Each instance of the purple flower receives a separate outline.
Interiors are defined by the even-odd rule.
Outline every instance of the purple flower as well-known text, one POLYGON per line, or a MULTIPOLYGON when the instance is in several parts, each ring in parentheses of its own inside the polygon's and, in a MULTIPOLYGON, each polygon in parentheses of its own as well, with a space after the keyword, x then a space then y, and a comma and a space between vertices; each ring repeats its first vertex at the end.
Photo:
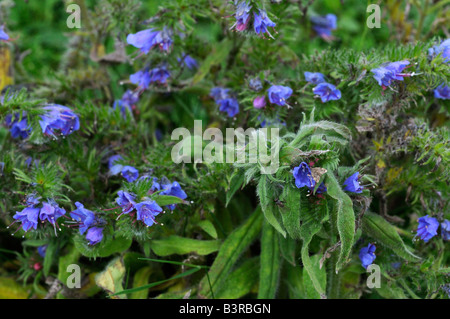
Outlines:
POLYGON ((310 83, 317 85, 321 83, 325 82, 325 78, 323 74, 318 72, 317 73, 309 72, 304 72, 305 80, 310 83))
POLYGON ((150 82, 152 83, 154 82, 158 82, 162 84, 165 84, 167 80, 170 76, 170 72, 163 66, 155 68, 154 68, 149 71, 150 82))
POLYGON ((331 31, 336 29, 337 27, 337 19, 336 15, 332 14, 328 14, 325 16, 321 16, 311 17, 311 21, 313 24, 313 28, 319 36, 323 38, 324 39, 330 39, 331 37, 331 31))
POLYGON ((286 86, 277 85, 273 85, 268 89, 268 93, 269 101, 274 104, 276 104, 282 106, 286 105, 286 100, 291 96, 293 92, 291 88, 286 86))
POLYGON ((250 89, 251 89, 257 92, 261 90, 263 87, 260 79, 256 78, 249 80, 249 85, 250 89))
POLYGON ((443 240, 448 241, 450 240, 450 221, 445 219, 443 223, 441 223, 441 235, 443 239, 443 240))
POLYGON ((7 41, 9 40, 9 36, 4 30, 4 26, 0 26, 0 41, 7 41))
POLYGON ((237 3, 236 9, 236 13, 233 15, 237 18, 235 23, 230 29, 236 28, 237 31, 242 31, 246 29, 248 25, 248 23, 250 19, 250 15, 251 5, 249 4, 245 1, 242 1, 237 3))
POLYGON ((440 86, 439 86, 434 90, 434 94, 435 98, 442 99, 450 99, 450 87, 445 85, 443 82, 440 86))
POLYGON ((147 89, 151 82, 150 72, 149 74, 148 70, 141 70, 131 75, 130 76, 129 80, 130 78, 131 83, 138 85, 139 89, 147 89))
POLYGON ((54 104, 46 106, 42 108, 47 111, 45 114, 41 115, 40 125, 44 134, 52 136, 56 139, 56 130, 59 130, 61 135, 66 136, 72 133, 80 128, 79 117, 69 108, 65 106, 54 104))
POLYGON ((138 32, 135 34, 129 34, 127 37, 127 43, 132 45, 141 50, 146 55, 153 47, 158 46, 163 51, 169 52, 173 42, 171 38, 171 33, 169 29, 165 28, 161 31, 154 31, 154 29, 148 29, 138 32))
MULTIPOLYGON (((160 194, 162 195, 173 196, 177 197, 183 200, 187 198, 187 194, 182 189, 178 182, 174 181, 173 183, 162 184, 159 186, 163 189, 160 194)), ((170 204, 172 205, 168 205, 168 206, 170 210, 174 210, 176 206, 175 204, 170 204)))
POLYGON ((126 114, 128 110, 132 115, 132 109, 134 106, 139 100, 139 94, 134 92, 131 90, 127 90, 123 95, 121 99, 114 102, 114 104, 113 108, 115 109, 120 108, 120 111, 123 117, 126 118, 126 114))
POLYGON ((43 221, 47 220, 50 224, 52 224, 55 230, 55 236, 56 234, 56 227, 60 228, 59 227, 57 223, 57 219, 64 215, 65 215, 66 211, 62 208, 60 208, 56 202, 52 200, 49 200, 49 202, 43 202, 43 207, 40 209, 39 218, 42 222, 43 221))
POLYGON ((121 155, 112 155, 108 160, 108 164, 109 172, 111 175, 115 175, 122 171, 123 167, 124 166, 120 164, 116 164, 116 162, 123 159, 121 155))
POLYGON ((384 89, 390 86, 394 80, 403 81, 404 76, 409 76, 409 74, 405 74, 401 72, 411 63, 405 59, 404 61, 400 61, 384 64, 377 68, 371 70, 372 73, 374 73, 374 77, 377 81, 380 86, 384 89))
POLYGON ((264 108, 266 105, 266 101, 264 96, 258 96, 260 97, 256 97, 253 102, 253 106, 258 109, 264 108))
POLYGON ((86 238, 89 242, 89 245, 95 245, 99 243, 103 238, 103 228, 96 227, 92 227, 87 231, 86 238))
POLYGON ((155 223, 157 223, 155 219, 155 218, 158 214, 162 212, 162 209, 155 201, 151 200, 147 200, 135 205, 137 213, 137 220, 140 220, 144 222, 147 226, 151 226, 155 223))
POLYGON ((318 95, 321 99, 322 103, 329 102, 327 101, 334 100, 339 100, 341 97, 341 91, 334 86, 334 85, 327 83, 321 83, 314 88, 313 89, 313 93, 318 95))
POLYGON ((136 180, 137 179, 139 175, 139 171, 135 168, 131 166, 124 166, 121 172, 123 176, 128 182, 132 182, 136 180))
POLYGON ((442 54, 443 59, 444 57, 444 62, 448 63, 449 61, 450 63, 450 39, 448 39, 444 41, 439 45, 437 45, 429 49, 428 52, 430 57, 433 58, 440 54, 442 54))
POLYGON ((263 10, 259 9, 259 14, 255 12, 254 13, 254 29, 257 34, 262 34, 267 33, 272 39, 273 37, 270 33, 267 28, 270 27, 275 28, 276 24, 268 18, 267 13, 263 10))
POLYGON ((46 252, 48 245, 42 245, 44 246, 39 246, 37 249, 39 255, 43 258, 45 258, 46 252))
POLYGON ((14 114, 14 116, 12 115, 7 115, 5 121, 7 126, 10 127, 11 137, 16 138, 20 137, 23 139, 27 138, 31 132, 31 128, 27 123, 27 119, 26 114, 24 111, 21 118, 19 113, 14 114))
POLYGON ((40 202, 40 197, 36 197, 35 195, 31 194, 32 195, 28 195, 26 199, 26 203, 27 207, 34 207, 34 206, 39 204, 40 202))
POLYGON ((368 243, 370 244, 366 247, 364 247, 360 250, 359 257, 361 261, 363 267, 366 268, 373 263, 373 262, 376 258, 375 252, 376 248, 374 244, 368 243))
POLYGON ((295 180, 295 184, 297 188, 307 187, 309 188, 313 188, 315 184, 315 182, 312 176, 311 170, 308 164, 304 162, 302 162, 299 166, 294 168, 293 173, 293 175, 295 180))
POLYGON ((347 191, 355 193, 362 193, 362 191, 363 187, 361 186, 360 185, 358 181, 359 176, 359 172, 356 172, 348 178, 345 181, 343 185, 345 186, 344 190, 347 191))
POLYGON ((215 87, 211 89, 210 94, 210 95, 216 102, 220 100, 225 99, 229 97, 229 89, 227 89, 219 87, 215 87))
MULTIPOLYGON (((12 217, 16 221, 12 223, 18 222, 18 221, 22 222, 22 229, 26 232, 32 228, 36 229, 37 228, 39 212, 40 212, 40 208, 26 207, 20 212, 16 212, 16 214, 12 217)), ((9 228, 12 224, 8 227, 9 228)))
POLYGON ((83 234, 90 227, 96 224, 98 221, 95 216, 95 214, 91 211, 83 207, 85 206, 79 202, 75 202, 75 207, 76 205, 77 209, 71 212, 70 215, 75 221, 79 222, 79 230, 80 234, 83 234))
POLYGON ((437 235, 437 230, 439 226, 439 223, 436 218, 431 217, 427 215, 426 216, 419 218, 418 221, 419 223, 416 236, 415 237, 419 236, 420 239, 424 240, 425 243, 429 241, 432 238, 437 235))
POLYGON ((198 66, 198 64, 196 60, 189 55, 184 53, 183 52, 182 58, 178 58, 178 62, 183 62, 183 63, 188 69, 192 70, 197 68, 198 66))
POLYGON ((122 208, 122 212, 123 214, 127 214, 132 211, 135 207, 135 200, 136 196, 133 194, 120 190, 118 193, 118 197, 116 200, 117 204, 122 208))

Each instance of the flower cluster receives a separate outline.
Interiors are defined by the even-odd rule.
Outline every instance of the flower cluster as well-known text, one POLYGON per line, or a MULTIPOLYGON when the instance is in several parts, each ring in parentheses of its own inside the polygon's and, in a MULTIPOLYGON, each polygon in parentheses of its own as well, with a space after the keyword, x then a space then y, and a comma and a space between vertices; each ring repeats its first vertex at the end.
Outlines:
POLYGON ((117 204, 122 208, 122 212, 118 218, 124 214, 130 214, 133 218, 136 211, 136 220, 141 220, 148 228, 154 224, 158 224, 155 219, 156 216, 163 211, 161 207, 153 200, 146 198, 142 202, 136 203, 136 195, 121 190, 118 193, 118 197, 116 200, 117 204))
POLYGON ((139 94, 136 92, 131 91, 133 90, 127 90, 123 95, 121 99, 115 101, 113 107, 115 109, 120 109, 121 114, 123 118, 126 118, 126 115, 128 111, 132 115, 132 111, 135 107, 139 100, 139 94))
POLYGON ((268 16, 266 11, 259 9, 252 10, 252 7, 250 3, 244 0, 244 1, 235 0, 236 12, 232 15, 236 18, 236 22, 232 25, 230 29, 234 29, 240 32, 248 29, 251 19, 253 10, 253 27, 256 34, 262 36, 264 39, 266 32, 269 37, 273 39, 273 37, 270 33, 268 29, 269 27, 274 28, 276 25, 268 16))
POLYGON ((165 84, 170 76, 170 72, 165 65, 161 65, 152 69, 144 69, 130 75, 130 82, 134 84, 138 85, 139 90, 143 90, 148 88, 150 84, 156 82, 161 84, 165 84))
POLYGON ((417 229, 417 233, 415 237, 419 237, 421 239, 425 242, 428 242, 432 238, 437 235, 437 230, 441 224, 441 234, 443 239, 447 241, 450 239, 450 221, 446 220, 445 219, 443 223, 439 224, 439 221, 435 218, 428 215, 419 218, 418 221, 419 224, 417 229))
POLYGON ((64 215, 65 215, 66 211, 58 206, 58 204, 52 199, 50 199, 46 202, 42 202, 42 207, 36 207, 41 203, 40 198, 33 195, 29 195, 26 199, 26 207, 21 211, 16 213, 13 217, 15 220, 8 228, 17 222, 22 222, 22 228, 26 233, 31 229, 37 229, 39 219, 43 224, 46 222, 50 223, 53 227, 56 235, 56 227, 61 230, 57 222, 57 219, 64 215))
POLYGON ((431 58, 433 58, 441 54, 444 59, 444 62, 449 63, 450 63, 450 39, 446 39, 448 40, 444 40, 441 44, 434 46, 428 50, 429 56, 431 58))
POLYGON ((56 104, 51 104, 42 108, 47 112, 41 116, 41 120, 39 121, 42 131, 45 135, 51 136, 56 139, 57 130, 61 136, 67 136, 80 128, 79 117, 68 107, 56 104))
POLYGON ((405 59, 404 61, 400 61, 382 64, 379 68, 372 69, 371 71, 374 75, 373 77, 377 80, 378 84, 383 88, 383 90, 390 86, 393 82, 395 80, 399 81, 403 81, 403 78, 412 74, 402 73, 405 68, 411 63, 405 59))
MULTIPOLYGON (((149 193, 153 193, 159 191, 159 195, 174 196, 184 200, 187 198, 187 195, 180 185, 177 181, 171 182, 165 178, 162 178, 160 182, 157 178, 153 178, 153 181, 152 186, 149 193)), ((168 205, 169 210, 174 210, 176 206, 177 205, 173 204, 172 205, 168 205)))
POLYGON ((376 248, 376 247, 374 244, 370 243, 369 244, 367 247, 363 247, 360 251, 359 256, 360 259, 363 267, 366 268, 373 263, 376 258, 375 252, 376 248))
POLYGON ((331 31, 336 29, 337 27, 337 19, 336 15, 332 14, 328 14, 324 16, 315 16, 311 17, 311 23, 312 21, 314 31, 321 37, 326 40, 331 40, 333 37, 331 33, 331 31))
POLYGON ((108 160, 108 166, 110 175, 116 175, 120 173, 121 173, 124 178, 129 182, 132 182, 136 180, 139 176, 139 171, 135 168, 131 166, 126 165, 118 164, 116 162, 123 159, 124 158, 120 155, 112 155, 108 160))
POLYGON ((230 93, 230 89, 223 88, 219 87, 216 87, 210 90, 210 96, 214 99, 215 103, 219 106, 219 110, 223 112, 227 112, 228 116, 229 117, 233 117, 239 113, 239 104, 236 98, 232 97, 230 93))
POLYGON ((313 93, 320 97, 322 102, 323 103, 327 102, 331 100, 339 100, 341 97, 341 91, 331 84, 326 82, 323 74, 319 73, 305 72, 304 75, 306 81, 314 85, 316 85, 313 89, 313 93))
POLYGON ((76 210, 70 212, 70 215, 74 221, 76 221, 79 227, 79 231, 82 236, 86 232, 86 238, 90 245, 95 245, 99 243, 103 238, 103 226, 105 225, 105 221, 95 215, 95 213, 83 207, 85 206, 79 202, 75 202, 76 210))

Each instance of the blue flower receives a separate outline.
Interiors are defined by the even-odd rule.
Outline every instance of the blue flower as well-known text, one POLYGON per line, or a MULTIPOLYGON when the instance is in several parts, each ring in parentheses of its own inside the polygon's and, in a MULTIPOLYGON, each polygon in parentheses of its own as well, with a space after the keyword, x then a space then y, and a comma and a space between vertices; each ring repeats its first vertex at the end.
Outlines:
POLYGON ((108 160, 108 164, 109 172, 111 175, 115 175, 122 171, 123 167, 124 166, 120 164, 116 164, 116 162, 123 159, 121 155, 112 155, 108 160))
POLYGON ((322 102, 325 103, 331 100, 339 100, 341 97, 341 91, 334 86, 334 85, 327 83, 321 83, 314 88, 313 89, 313 93, 318 95, 321 99, 322 102))
POLYGON ((239 113, 239 104, 237 100, 231 96, 229 92, 231 90, 218 87, 216 87, 210 90, 210 96, 214 98, 215 102, 219 105, 219 110, 225 112, 227 112, 229 117, 233 117, 237 114, 239 113))
POLYGON ((373 262, 376 258, 375 252, 376 248, 377 247, 373 244, 369 243, 370 244, 366 247, 361 248, 359 255, 359 257, 361 261, 363 267, 366 268, 373 263, 373 262))
POLYGON ((151 226, 155 223, 157 223, 155 219, 155 218, 158 214, 162 212, 162 209, 155 201, 151 200, 147 200, 135 205, 135 206, 137 213, 137 220, 140 220, 144 222, 147 226, 151 226))
MULTIPOLYGON (((184 200, 185 199, 187 198, 187 194, 182 189, 179 183, 175 181, 172 183, 162 184, 160 187, 163 189, 160 194, 163 195, 174 196, 184 200)), ((173 205, 168 205, 168 206, 170 210, 174 210, 176 206, 175 204, 171 204, 173 205)))
POLYGON ((126 113, 129 112, 132 114, 132 110, 134 106, 139 100, 139 94, 134 92, 131 90, 127 90, 123 95, 121 99, 114 102, 113 108, 115 109, 119 108, 123 118, 126 118, 126 113))
POLYGON ((40 197, 37 197, 33 194, 29 195, 28 195, 26 199, 26 203, 27 207, 33 207, 39 204, 40 202, 40 197))
POLYGON ((39 246, 37 249, 39 255, 43 258, 45 258, 46 252, 48 245, 42 245, 44 246, 39 246))
POLYGON ((89 242, 90 245, 95 245, 99 243, 103 238, 103 228, 96 227, 92 227, 87 231, 86 238, 89 242))
POLYGON ((120 190, 118 193, 118 197, 119 196, 116 200, 117 204, 122 208, 122 212, 123 214, 127 214, 132 211, 135 207, 136 203, 135 202, 136 195, 120 190))
POLYGON ((183 62, 183 63, 188 69, 192 70, 197 68, 198 66, 198 64, 196 60, 189 55, 184 53, 183 52, 182 58, 178 58, 178 62, 183 62))
POLYGON ((254 29, 257 34, 262 34, 267 33, 272 39, 273 37, 270 33, 267 28, 270 27, 275 28, 276 24, 268 18, 267 13, 263 10, 259 9, 259 14, 255 12, 254 13, 254 19, 255 17, 254 24, 254 29))
POLYGON ((236 19, 235 23, 230 29, 236 28, 237 31, 242 31, 246 29, 249 21, 250 19, 250 15, 251 5, 246 1, 242 1, 237 3, 236 9, 236 13, 234 15, 236 19))
POLYGON ((7 126, 10 127, 11 137, 16 138, 20 137, 23 139, 27 138, 31 132, 31 128, 27 123, 27 119, 25 111, 24 113, 23 111, 21 119, 19 113, 14 114, 14 116, 10 114, 11 115, 7 115, 5 121, 7 126))
POLYGON ((132 182, 136 180, 137 179, 139 175, 139 171, 135 168, 131 166, 124 166, 121 172, 123 176, 128 182, 132 182))
POLYGON ((5 164, 4 162, 0 162, 0 177, 3 173, 5 164))
POLYGON ((62 208, 59 207, 57 203, 53 200, 49 200, 49 202, 43 202, 43 207, 40 209, 39 218, 42 222, 46 220, 51 224, 52 224, 55 230, 55 236, 56 234, 56 227, 58 227, 60 231, 61 230, 58 225, 57 223, 57 219, 64 215, 65 215, 66 211, 62 208))
POLYGON ((131 83, 138 85, 139 89, 147 89, 149 86, 151 82, 151 78, 149 73, 148 70, 141 70, 133 74, 131 74, 129 78, 131 83))
POLYGON ((404 76, 409 76, 409 74, 405 74, 401 72, 411 63, 405 59, 404 61, 400 61, 384 64, 377 68, 371 70, 374 75, 373 77, 377 80, 378 84, 384 89, 390 86, 394 80, 403 81, 404 76))
MULTIPOLYGON (((36 229, 37 228, 39 212, 40 212, 40 208, 26 207, 20 212, 16 212, 16 213, 13 217, 14 220, 15 218, 15 222, 13 222, 13 224, 19 220, 22 224, 22 229, 26 232, 32 228, 36 229)), ((9 228, 12 224, 8 227, 9 228)))
POLYGON ((294 168, 293 173, 293 175, 295 179, 295 184, 297 188, 301 188, 304 187, 313 188, 315 184, 315 182, 312 176, 311 170, 308 164, 304 162, 302 162, 299 166, 294 168))
POLYGON ((320 194, 328 192, 327 191, 327 189, 323 181, 319 186, 316 191, 316 194, 320 194))
POLYGON ((42 108, 47 111, 45 114, 41 115, 40 125, 44 134, 52 136, 56 139, 55 131, 59 130, 61 135, 66 136, 72 133, 80 128, 79 117, 69 108, 65 106, 54 104, 46 106, 42 108))
POLYGON ((239 113, 239 106, 238 101, 234 98, 228 98, 226 99, 225 99, 217 101, 217 102, 219 106, 219 110, 223 112, 227 112, 228 116, 229 117, 233 117, 239 113))
POLYGON ((319 16, 311 17, 311 21, 313 24, 313 28, 319 36, 323 38, 324 39, 330 39, 331 37, 331 31, 336 29, 337 27, 337 19, 336 15, 332 14, 328 14, 325 16, 319 16))
POLYGON ((348 178, 345 181, 343 185, 345 186, 344 190, 347 191, 355 193, 362 193, 362 191, 363 187, 361 186, 360 185, 358 181, 359 176, 359 172, 356 172, 348 178))
POLYGON ((251 89, 257 92, 260 91, 263 87, 260 79, 256 78, 254 78, 249 81, 249 85, 250 89, 251 89))
POLYGON ((4 30, 4 26, 0 26, 0 40, 3 41, 7 41, 9 40, 9 36, 4 30))
POLYGON ((90 227, 94 225, 98 222, 94 213, 88 209, 84 208, 84 205, 79 202, 75 202, 75 207, 76 205, 77 209, 71 212, 70 215, 75 221, 79 222, 79 230, 80 234, 83 234, 90 227))
POLYGON ((318 72, 315 73, 311 72, 304 72, 305 80, 310 83, 317 85, 321 83, 325 82, 325 78, 323 74, 318 72))
POLYGON ((286 105, 286 100, 292 95, 293 91, 290 87, 278 85, 273 85, 268 89, 268 93, 269 101, 274 104, 276 104, 282 106, 286 105))
POLYGON ((450 240, 450 221, 445 219, 443 223, 441 223, 441 235, 443 239, 443 240, 448 241, 450 240))
POLYGON ((450 99, 450 87, 445 85, 443 82, 440 86, 439 86, 434 90, 434 94, 435 98, 442 99, 450 99))
POLYGON ((140 49, 146 55, 153 47, 157 46, 163 51, 169 52, 173 43, 170 30, 164 27, 163 31, 154 31, 154 29, 148 29, 138 32, 135 34, 129 34, 127 37, 127 43, 134 46, 140 49))
POLYGON ((437 235, 437 230, 439 226, 439 223, 436 218, 431 217, 427 215, 426 216, 419 218, 418 221, 419 223, 416 236, 415 237, 419 236, 420 239, 424 240, 424 242, 427 242, 432 238, 437 235))
POLYGON ((165 84, 167 80, 170 76, 170 72, 163 66, 155 68, 154 68, 149 71, 150 83, 157 82, 162 83, 160 84, 165 84))
POLYGON ((449 61, 450 63, 450 39, 448 39, 444 41, 439 45, 437 45, 429 49, 428 52, 430 57, 433 58, 440 54, 442 54, 443 59, 444 57, 444 62, 448 63, 449 61))

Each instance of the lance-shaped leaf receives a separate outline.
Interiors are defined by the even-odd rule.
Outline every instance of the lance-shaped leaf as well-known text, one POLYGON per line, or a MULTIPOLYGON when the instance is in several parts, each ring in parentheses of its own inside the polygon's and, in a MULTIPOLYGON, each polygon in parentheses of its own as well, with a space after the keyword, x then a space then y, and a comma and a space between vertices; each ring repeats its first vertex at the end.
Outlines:
POLYGON ((215 298, 220 299, 235 299, 240 298, 246 295, 251 292, 252 288, 257 284, 259 278, 258 274, 259 266, 259 257, 253 257, 255 258, 248 259, 228 276, 226 283, 215 295, 215 298))
POLYGON ((278 208, 277 208, 273 197, 274 191, 268 179, 265 175, 261 175, 258 183, 257 190, 258 197, 260 198, 260 202, 262 210, 267 221, 279 232, 286 238, 286 232, 281 225, 279 220, 280 219, 278 208))
MULTIPOLYGON (((314 276, 315 280, 317 280, 316 284, 320 285, 320 291, 325 291, 326 285, 326 269, 324 268, 320 269, 319 264, 320 259, 320 255, 316 254, 310 258, 311 264, 309 271, 314 272, 314 276)), ((305 291, 307 295, 307 298, 312 299, 319 299, 322 297, 315 287, 306 267, 303 270, 303 282, 305 287, 305 291)))
POLYGON ((387 247, 396 253, 400 257, 408 261, 419 261, 421 258, 413 254, 404 243, 400 236, 392 225, 388 222, 381 216, 366 211, 362 220, 362 225, 364 233, 376 240, 378 244, 379 243, 387 247))
POLYGON ((182 255, 184 254, 195 253, 198 255, 207 255, 212 253, 218 250, 220 246, 220 241, 216 240, 197 240, 189 238, 185 238, 173 235, 167 238, 159 240, 152 240, 151 248, 156 255, 161 256, 166 256, 174 254, 182 255))
POLYGON ((233 266, 240 256, 257 237, 260 232, 262 225, 262 215, 260 207, 248 218, 246 222, 231 233, 223 243, 214 262, 213 263, 209 271, 209 280, 206 276, 200 283, 199 293, 201 296, 212 297, 210 289, 210 285, 213 292, 218 291, 227 279, 233 266))
POLYGON ((258 299, 275 299, 279 279, 281 264, 280 251, 278 239, 278 234, 272 226, 266 222, 263 225, 263 229, 261 243, 260 271, 260 275, 258 295, 258 299))
POLYGON ((346 264, 351 252, 354 243, 355 229, 355 217, 353 209, 353 204, 349 196, 342 190, 335 177, 332 173, 328 172, 326 179, 327 194, 336 201, 335 208, 331 213, 334 214, 341 243, 341 247, 337 263, 336 264, 336 273, 346 264))
POLYGON ((279 209, 281 213, 283 224, 291 238, 298 239, 300 238, 300 223, 301 197, 301 193, 299 189, 295 188, 290 185, 286 185, 280 198, 282 205, 279 209))

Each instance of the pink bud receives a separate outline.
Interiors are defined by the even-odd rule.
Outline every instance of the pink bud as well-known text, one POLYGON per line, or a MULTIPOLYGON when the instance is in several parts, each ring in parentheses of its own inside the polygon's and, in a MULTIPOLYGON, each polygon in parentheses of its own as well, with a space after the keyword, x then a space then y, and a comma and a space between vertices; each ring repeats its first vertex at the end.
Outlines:
POLYGON ((253 102, 253 106, 258 109, 264 108, 266 105, 266 101, 264 96, 258 96, 260 97, 256 97, 253 102))

